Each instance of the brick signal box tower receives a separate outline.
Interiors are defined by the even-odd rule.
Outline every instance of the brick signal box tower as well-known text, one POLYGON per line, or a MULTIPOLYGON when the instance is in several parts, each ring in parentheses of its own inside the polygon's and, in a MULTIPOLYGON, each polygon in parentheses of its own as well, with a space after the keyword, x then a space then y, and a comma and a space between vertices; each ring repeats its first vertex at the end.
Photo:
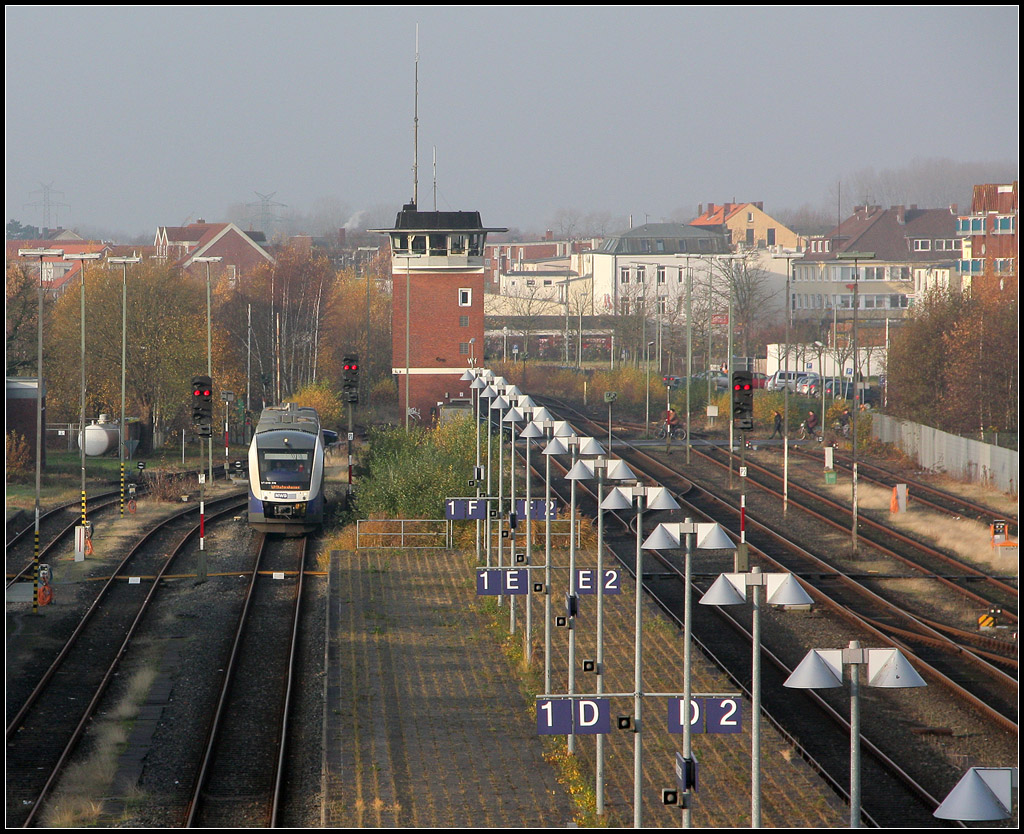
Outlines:
POLYGON ((466 368, 482 361, 484 333, 484 253, 487 232, 506 232, 504 228, 483 228, 479 212, 443 211, 418 212, 414 202, 404 206, 398 214, 394 228, 372 230, 389 235, 392 255, 393 299, 392 331, 393 335, 392 373, 397 376, 400 410, 403 421, 408 407, 426 423, 439 403, 472 400, 468 382, 459 381, 466 368))

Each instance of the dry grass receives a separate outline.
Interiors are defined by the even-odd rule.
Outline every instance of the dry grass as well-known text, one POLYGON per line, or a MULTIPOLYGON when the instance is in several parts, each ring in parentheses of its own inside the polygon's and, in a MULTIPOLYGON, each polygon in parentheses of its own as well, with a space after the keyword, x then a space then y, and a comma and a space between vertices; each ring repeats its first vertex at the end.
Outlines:
POLYGON ((136 674, 129 683, 127 692, 115 708, 95 721, 91 729, 92 753, 86 761, 76 763, 67 768, 59 783, 58 789, 43 815, 43 824, 49 827, 77 827, 99 824, 103 811, 103 803, 95 798, 107 795, 117 770, 119 756, 128 740, 130 725, 156 676, 156 671, 147 668, 136 674))

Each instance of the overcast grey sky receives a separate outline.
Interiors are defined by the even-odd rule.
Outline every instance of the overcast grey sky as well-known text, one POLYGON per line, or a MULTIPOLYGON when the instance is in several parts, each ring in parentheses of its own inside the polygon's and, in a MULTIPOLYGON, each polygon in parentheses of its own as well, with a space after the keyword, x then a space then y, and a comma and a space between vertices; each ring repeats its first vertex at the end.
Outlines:
POLYGON ((419 23, 419 205, 432 208, 432 153, 437 148, 438 209, 481 210, 485 225, 541 229, 561 207, 655 221, 706 201, 763 200, 767 210, 822 203, 841 178, 860 170, 900 168, 916 159, 943 158, 966 162, 1018 161, 1018 11, 1016 6, 930 7, 540 7, 367 6, 107 7, 6 6, 6 215, 42 226, 42 186, 50 186, 59 223, 136 235, 201 217, 214 221, 261 192, 303 214, 332 199, 354 211, 387 204, 396 210, 412 196, 414 33, 419 23))

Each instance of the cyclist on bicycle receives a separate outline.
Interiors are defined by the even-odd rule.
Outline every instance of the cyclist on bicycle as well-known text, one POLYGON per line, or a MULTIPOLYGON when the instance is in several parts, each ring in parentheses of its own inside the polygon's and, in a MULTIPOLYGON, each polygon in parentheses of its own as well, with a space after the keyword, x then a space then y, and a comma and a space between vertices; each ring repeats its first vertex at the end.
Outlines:
POLYGON ((675 410, 670 407, 665 411, 664 421, 667 435, 675 438, 680 423, 678 415, 675 410))

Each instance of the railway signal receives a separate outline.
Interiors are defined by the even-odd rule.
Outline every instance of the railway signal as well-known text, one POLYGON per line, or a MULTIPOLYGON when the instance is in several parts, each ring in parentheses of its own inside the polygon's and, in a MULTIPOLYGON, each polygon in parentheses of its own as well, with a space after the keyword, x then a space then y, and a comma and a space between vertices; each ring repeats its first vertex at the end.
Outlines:
POLYGON ((748 431, 753 428, 753 382, 752 373, 748 371, 734 371, 732 375, 733 401, 733 416, 735 426, 741 430, 748 431))
POLYGON ((191 391, 192 415, 193 424, 198 435, 202 437, 208 437, 212 435, 213 402, 212 397, 212 379, 208 376, 198 375, 193 377, 191 391))
POLYGON ((359 362, 358 355, 354 354, 350 354, 345 356, 343 360, 343 388, 345 400, 350 403, 357 404, 359 400, 359 362))

